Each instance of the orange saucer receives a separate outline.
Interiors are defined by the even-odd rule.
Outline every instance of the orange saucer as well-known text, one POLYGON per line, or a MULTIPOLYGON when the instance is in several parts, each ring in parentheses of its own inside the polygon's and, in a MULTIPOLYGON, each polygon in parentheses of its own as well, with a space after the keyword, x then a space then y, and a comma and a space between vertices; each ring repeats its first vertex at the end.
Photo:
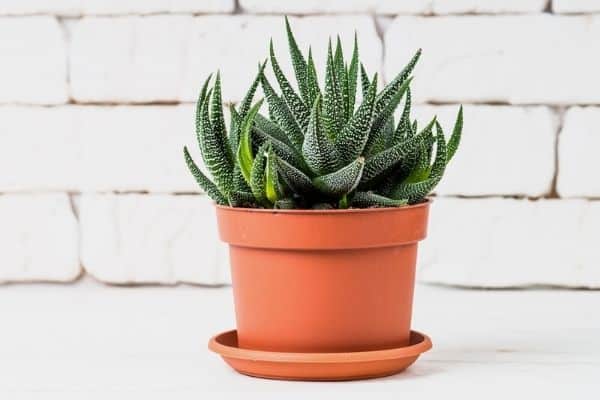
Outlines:
POLYGON ((218 354, 234 369, 243 374, 258 377, 274 379, 329 381, 363 379, 381 377, 391 375, 402 371, 416 361, 420 354, 431 349, 432 343, 428 336, 415 331, 411 331, 410 346, 383 350, 341 353, 296 353, 274 352, 245 349, 239 348, 237 344, 237 333, 234 329, 217 335, 210 340, 208 345, 209 349, 218 354))

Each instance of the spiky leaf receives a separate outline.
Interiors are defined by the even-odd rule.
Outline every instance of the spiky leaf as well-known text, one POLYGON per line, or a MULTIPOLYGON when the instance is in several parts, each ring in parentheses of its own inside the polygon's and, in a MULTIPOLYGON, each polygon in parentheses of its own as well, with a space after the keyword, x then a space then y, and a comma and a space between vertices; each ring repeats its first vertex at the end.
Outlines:
POLYGON ((275 121, 287 134, 291 142, 297 149, 301 148, 303 140, 303 133, 300 126, 294 117, 286 102, 278 96, 263 73, 261 80, 261 84, 267 100, 270 112, 275 121))
POLYGON ((312 55, 312 51, 309 46, 308 60, 307 71, 307 84, 309 95, 309 101, 310 101, 307 105, 313 104, 317 97, 321 95, 321 93, 318 82, 318 78, 317 74, 316 69, 312 55))
POLYGON ((455 153, 459 146, 462 133, 463 121, 463 108, 461 104, 459 110, 455 124, 453 130, 453 132, 448 142, 448 149, 447 162, 449 162, 453 157, 455 153))
POLYGON ((412 101, 410 88, 407 88, 406 93, 404 106, 402 114, 400 120, 394 133, 391 140, 391 144, 394 144, 411 136, 411 128, 410 119, 411 105, 412 101))
POLYGON ((276 156, 273 150, 273 148, 269 143, 267 151, 267 158, 265 170, 265 194, 268 200, 272 203, 274 203, 280 199, 283 195, 280 191, 279 185, 279 181, 276 156))
POLYGON ((295 119, 303 130, 305 129, 308 123, 309 113, 309 109, 295 92, 280 67, 275 55, 273 46, 273 42, 271 39, 269 48, 271 64, 273 71, 282 93, 283 97, 295 119))
POLYGON ((322 126, 322 119, 321 115, 320 98, 317 98, 312 108, 308 127, 306 133, 302 149, 303 156, 310 169, 317 175, 322 175, 328 173, 337 169, 339 160, 334 143, 329 139, 322 126))
POLYGON ((313 104, 310 100, 310 91, 308 86, 307 73, 307 65, 295 39, 288 19, 286 15, 285 22, 289 48, 293 67, 295 72, 297 82, 300 92, 305 104, 313 104))
POLYGON ((250 177, 250 187, 255 198, 259 204, 267 205, 265 171, 267 162, 267 155, 266 155, 268 143, 264 143, 258 150, 253 162, 250 177))
POLYGON ((327 65, 325 79, 325 87, 323 101, 323 124, 329 136, 333 138, 339 134, 345 122, 345 110, 342 89, 336 73, 336 67, 334 63, 334 57, 332 52, 331 39, 328 45, 327 65))
POLYGON ((203 174, 192 158, 188 151, 187 147, 184 147, 184 157, 188 168, 202 190, 204 190, 209 197, 219 205, 227 205, 227 200, 223 194, 219 190, 215 184, 207 177, 203 174))
POLYGON ((315 188, 310 178, 302 171, 278 157, 278 170, 282 178, 289 188, 295 193, 299 195, 306 195, 312 193, 315 189, 315 188))
POLYGON ((348 80, 347 71, 344 59, 340 36, 338 35, 337 37, 335 53, 334 54, 334 66, 335 78, 341 95, 343 106, 343 114, 341 117, 344 124, 348 119, 348 109, 349 101, 348 84, 348 80))
POLYGON ((361 85, 363 100, 366 96, 370 85, 370 80, 369 80, 367 72, 363 64, 361 62, 360 66, 361 78, 361 85))
POLYGON ((241 128, 240 141, 237 152, 237 160, 240 167, 240 170, 247 183, 250 185, 251 181, 251 171, 254 159, 252 148, 252 140, 251 135, 253 122, 262 104, 262 99, 253 106, 244 118, 241 124, 241 128))
POLYGON ((360 107, 336 138, 336 146, 344 164, 357 158, 362 154, 367 141, 370 128, 372 123, 373 109, 377 83, 377 73, 370 85, 369 89, 360 107))
POLYGON ((363 208, 374 207, 397 207, 402 206, 408 204, 408 199, 392 199, 369 191, 367 192, 356 192, 353 197, 351 203, 353 207, 363 208))
POLYGON ((335 197, 339 197, 349 193, 355 189, 360 181, 364 166, 365 161, 363 157, 359 157, 348 165, 332 173, 314 178, 313 181, 314 186, 321 192, 327 195, 335 197))
POLYGON ((222 105, 221 84, 220 72, 217 72, 211 100, 210 115, 213 132, 216 137, 220 142, 220 147, 222 148, 231 172, 233 170, 234 160, 231 148, 228 144, 227 133, 226 131, 222 105))
POLYGON ((258 72, 251 85, 240 104, 239 109, 239 114, 241 118, 245 117, 245 116, 249 111, 251 107, 253 99, 262 75, 264 71, 267 61, 265 61, 261 64, 259 64, 258 72))
POLYGON ((346 120, 350 119, 354 112, 354 108, 356 96, 356 92, 358 76, 359 58, 358 41, 357 34, 355 30, 354 41, 354 45, 353 52, 350 64, 347 72, 348 82, 348 104, 347 111, 346 120))
POLYGON ((392 98, 400 88, 403 84, 409 77, 413 70, 420 57, 421 53, 421 49, 418 49, 415 54, 409 62, 399 74, 387 85, 385 87, 377 97, 375 107, 375 114, 378 114, 392 98))

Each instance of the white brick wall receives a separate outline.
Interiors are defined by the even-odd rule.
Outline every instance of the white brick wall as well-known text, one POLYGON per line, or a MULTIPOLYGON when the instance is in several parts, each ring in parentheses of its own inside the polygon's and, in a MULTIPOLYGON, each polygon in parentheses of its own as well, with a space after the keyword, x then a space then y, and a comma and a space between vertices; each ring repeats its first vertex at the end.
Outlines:
POLYGON ((212 205, 198 190, 182 161, 181 148, 186 143, 199 160, 193 125, 193 106, 200 84, 210 72, 221 69, 225 101, 239 101, 256 72, 256 64, 268 55, 268 40, 272 35, 283 69, 290 71, 282 14, 288 13, 302 48, 313 43, 321 80, 327 37, 340 31, 345 47, 350 51, 354 29, 358 32, 362 57, 370 73, 381 72, 389 81, 419 46, 425 50, 414 79, 415 117, 421 122, 436 113, 449 134, 459 103, 465 103, 465 127, 462 147, 449 168, 432 207, 431 234, 421 249, 421 279, 429 282, 488 287, 542 285, 600 287, 596 238, 600 236, 600 182, 596 175, 600 168, 595 149, 600 145, 600 17, 598 0, 487 0, 326 0, 312 1, 235 0, 23 0, 0 2, 0 228, 0 241, 8 246, 0 255, 0 281, 75 280, 83 269, 98 280, 110 283, 173 283, 217 284, 229 281, 226 248, 217 242, 212 205), (79 216, 72 212, 70 201, 79 205, 79 216))

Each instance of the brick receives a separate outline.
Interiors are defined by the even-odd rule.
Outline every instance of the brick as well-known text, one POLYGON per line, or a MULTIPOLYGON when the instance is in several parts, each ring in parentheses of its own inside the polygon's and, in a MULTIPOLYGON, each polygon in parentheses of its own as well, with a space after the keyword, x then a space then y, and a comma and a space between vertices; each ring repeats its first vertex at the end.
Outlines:
POLYGON ((600 254, 597 250, 597 238, 600 234, 600 203, 581 200, 544 200, 536 201, 504 199, 453 199, 437 198, 432 205, 429 235, 420 247, 419 279, 424 282, 473 287, 525 287, 539 285, 600 288, 600 271, 597 267, 600 262, 600 254))
POLYGON ((600 12, 600 2, 597 0, 552 0, 552 11, 556 13, 571 14, 600 12))
MULTIPOLYGON (((555 143, 558 127, 557 117, 546 107, 477 106, 468 104, 464 109, 464 123, 462 140, 458 151, 447 168, 444 178, 436 190, 438 194, 449 195, 516 195, 539 196, 546 194, 550 191, 555 169, 555 143)), ((417 106, 412 117, 418 120, 419 126, 424 127, 434 115, 438 117, 448 139, 455 122, 458 106, 417 106)))
POLYGON ((570 109, 565 113, 562 131, 559 137, 559 163, 557 185, 557 189, 560 195, 566 197, 600 197, 600 182, 597 173, 600 169, 600 161, 596 150, 600 145, 600 107, 575 107, 570 109))
POLYGON ((414 90, 416 101, 451 102, 506 102, 514 104, 588 104, 600 102, 600 81, 595 78, 600 67, 600 59, 588 55, 600 52, 600 41, 594 39, 600 36, 600 16, 578 17, 565 17, 545 15, 527 16, 477 16, 428 18, 410 17, 397 17, 385 34, 386 51, 385 74, 388 81, 403 67, 418 46, 424 50, 422 59, 415 72, 414 90), (561 79, 565 70, 569 70, 569 79, 561 79), (586 60, 586 62, 573 62, 573 60, 586 60))
POLYGON ((53 190, 54 191, 70 191, 77 190, 79 186, 79 170, 81 161, 80 140, 76 127, 76 118, 71 107, 30 107, 6 106, 0 108, 0 171, 0 192, 53 190))
POLYGON ((0 103, 53 104, 64 103, 67 99, 66 47, 64 37, 59 24, 54 18, 46 17, 31 17, 27 18, 0 18, 0 52, 2 59, 0 66, 0 103))
POLYGON ((2 247, 0 254, 0 282, 44 281, 65 282, 74 280, 80 275, 80 268, 78 254, 78 233, 77 222, 72 212, 67 194, 39 194, 33 195, 5 194, 0 197, 0 240, 2 247))
POLYGON ((76 107, 78 126, 82 145, 79 189, 86 192, 121 191, 179 192, 199 191, 198 186, 188 171, 183 158, 182 148, 186 144, 197 162, 201 163, 194 127, 194 117, 195 111, 192 105, 176 106, 131 106, 109 107, 76 107))
POLYGON ((207 197, 192 195, 177 196, 159 195, 90 195, 82 195, 80 207, 81 243, 81 260, 86 271, 100 281, 119 284, 134 283, 150 283, 173 284, 180 282, 203 284, 219 284, 228 281, 228 260, 217 238, 216 219, 213 206, 207 197))
MULTIPOLYGON (((256 64, 268 56, 268 40, 272 35, 283 70, 291 72, 282 17, 218 16, 189 17, 183 16, 157 16, 144 18, 132 17, 115 19, 105 18, 85 18, 73 26, 71 48, 71 82, 73 97, 81 102, 118 102, 195 101, 202 82, 210 73, 221 70, 223 85, 223 96, 225 101, 237 101, 244 95, 256 73, 256 64)), ((380 69, 381 46, 372 18, 365 16, 347 16, 343 17, 312 17, 291 19, 298 41, 304 49, 312 42, 320 77, 323 78, 327 36, 337 32, 342 33, 345 46, 350 54, 354 28, 358 32, 364 58, 370 73, 376 72, 380 69)))
POLYGON ((50 14, 70 16, 85 15, 110 15, 133 14, 176 13, 219 13, 232 12, 234 8, 234 0, 179 0, 175 1, 167 0, 60 0, 20 0, 18 1, 5 1, 0 4, 0 15, 17 15, 50 14))
POLYGON ((407 0, 403 1, 383 0, 356 0, 352 1, 344 0, 315 0, 288 2, 273 0, 240 0, 240 6, 244 11, 258 13, 290 13, 294 14, 347 13, 407 14, 449 14, 472 13, 518 13, 539 12, 545 8, 546 0, 510 0, 506 1, 496 0, 483 2, 475 0, 407 0))

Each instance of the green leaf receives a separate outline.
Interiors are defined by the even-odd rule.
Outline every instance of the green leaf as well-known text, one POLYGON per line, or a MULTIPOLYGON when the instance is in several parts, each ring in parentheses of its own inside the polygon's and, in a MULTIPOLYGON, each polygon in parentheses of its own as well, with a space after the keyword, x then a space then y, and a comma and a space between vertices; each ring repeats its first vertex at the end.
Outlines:
POLYGON ((409 78, 401 85, 399 89, 378 114, 374 114, 374 120, 371 128, 369 137, 365 146, 365 147, 369 153, 372 145, 383 135, 383 131, 388 121, 392 118, 394 113, 406 91, 408 88, 412 78, 409 78))
POLYGON ((412 103, 411 97, 411 93, 410 88, 407 88, 406 93, 405 101, 403 111, 400 120, 391 140, 391 143, 395 144, 413 135, 412 134, 410 120, 411 103, 412 103))
POLYGON ((350 64, 348 70, 347 74, 348 80, 348 106, 347 111, 346 120, 349 120, 352 116, 354 112, 354 108, 356 96, 357 81, 358 79, 359 55, 357 35, 355 30, 354 41, 354 45, 353 52, 350 64))
POLYGON ((369 86, 370 86, 370 81, 368 77, 368 75, 365 68, 363 64, 361 62, 360 66, 361 78, 361 84, 363 100, 367 95, 369 86))
POLYGON ((250 110, 244 118, 241 124, 241 134, 240 141, 237 152, 237 160, 242 174, 247 183, 250 185, 251 179, 251 171, 254 159, 252 148, 252 140, 251 135, 253 122, 262 104, 262 100, 259 100, 250 110))
POLYGON ((282 178, 289 188, 295 193, 299 195, 307 195, 312 193, 315 189, 310 178, 302 171, 278 157, 277 159, 278 163, 278 170, 282 178))
POLYGON ((284 199, 280 199, 275 202, 274 204, 274 208, 277 209, 293 209, 297 208, 297 205, 293 198, 285 198, 284 199))
POLYGON ((271 39, 269 49, 272 68, 283 95, 283 97, 295 119, 303 130, 305 129, 308 123, 309 113, 309 109, 295 92, 280 67, 275 55, 273 46, 273 42, 271 39))
POLYGON ((189 170, 202 190, 215 202, 220 205, 227 205, 227 200, 223 194, 219 190, 215 184, 207 177, 203 174, 192 158, 188 151, 187 147, 184 147, 184 157, 189 170))
POLYGON ((353 191, 357 186, 361 178, 365 161, 363 157, 359 157, 351 163, 340 169, 332 173, 314 178, 313 181, 314 186, 321 192, 332 197, 340 197, 353 191))
POLYGON ((308 169, 302 155, 300 154, 290 145, 281 141, 274 137, 264 132, 259 126, 255 125, 253 129, 253 134, 254 144, 259 146, 266 142, 270 142, 272 145, 274 150, 277 155, 298 168, 304 170, 308 169))
POLYGON ((245 117, 249 111, 257 88, 264 71, 267 61, 265 61, 261 64, 259 64, 258 72, 249 89, 240 104, 239 109, 239 114, 241 118, 245 117))
POLYGON ((334 59, 330 39, 328 47, 327 63, 325 81, 325 87, 323 101, 323 124, 329 136, 335 138, 340 132, 345 123, 344 119, 345 111, 343 96, 336 72, 336 67, 334 63, 334 59))
POLYGON ((285 20, 286 28, 290 53, 293 67, 295 72, 297 82, 300 92, 305 104, 313 104, 310 100, 310 90, 308 86, 307 73, 307 65, 295 39, 286 15, 285 20))
POLYGON ((320 109, 320 99, 318 96, 311 110, 310 119, 306 133, 302 149, 303 157, 311 170, 317 175, 325 174, 337 169, 339 165, 337 152, 334 143, 330 141, 321 124, 322 119, 320 109))
POLYGON ((288 136, 290 141, 297 149, 301 149, 303 140, 303 134, 302 130, 285 101, 277 95, 268 81, 264 74, 261 76, 261 84, 268 103, 270 112, 276 122, 288 136))
POLYGON ((274 203, 282 197, 283 195, 280 190, 279 180, 277 166, 277 157, 270 144, 267 151, 267 161, 265 173, 265 191, 267 199, 272 203, 274 203))
POLYGON ((227 154, 230 149, 227 139, 223 137, 213 129, 208 110, 212 91, 208 90, 205 100, 201 107, 200 115, 195 118, 200 121, 197 125, 197 137, 206 167, 212 176, 219 190, 226 196, 233 188, 232 183, 233 169, 233 165, 227 154))
POLYGON ((367 187, 378 180, 383 175, 400 162, 409 154, 414 151, 423 139, 423 135, 417 135, 408 140, 395 145, 366 159, 360 187, 367 187))
POLYGON ((392 192, 391 197, 398 199, 408 199, 410 204, 418 203, 432 191, 442 178, 445 169, 447 158, 447 149, 445 139, 440 126, 436 123, 436 141, 437 145, 436 152, 436 157, 431 169, 428 179, 419 182, 411 183, 400 183, 392 192))
POLYGON ((337 38, 336 47, 334 55, 334 69, 336 82, 340 92, 343 105, 343 114, 341 115, 342 125, 348 120, 348 107, 349 103, 348 86, 348 79, 346 67, 344 60, 343 53, 340 36, 338 34, 337 38))
POLYGON ((392 98, 401 87, 408 78, 412 72, 421 55, 421 49, 419 49, 413 57, 400 73, 379 93, 376 100, 375 109, 375 114, 378 114, 392 98))
POLYGON ((229 194, 228 201, 230 206, 235 207, 247 207, 252 208, 256 206, 256 201, 253 194, 249 192, 239 191, 233 191, 229 194))
POLYGON ((306 104, 309 105, 314 104, 314 102, 318 96, 321 96, 321 92, 319 87, 317 74, 316 69, 312 55, 312 51, 309 46, 308 60, 307 73, 307 85, 309 94, 309 98, 310 102, 306 104))
POLYGON ((375 74, 368 91, 360 107, 336 138, 336 146, 344 164, 355 159, 362 154, 368 139, 368 134, 372 123, 373 109, 377 83, 377 74, 375 74))
POLYGON ((456 152, 459 146, 462 133, 463 121, 463 108, 461 104, 454 127, 453 132, 448 143, 448 148, 447 163, 451 160, 456 152))
POLYGON ((256 127, 266 134, 266 135, 286 144, 292 146, 292 144, 289 139, 285 132, 281 128, 281 127, 274 122, 269 119, 258 113, 255 118, 255 123, 256 127))
POLYGON ((213 132, 217 139, 220 143, 220 147, 222 150, 229 166, 229 170, 233 171, 234 160, 232 151, 228 141, 223 112, 222 104, 221 85, 220 72, 217 72, 216 78, 212 94, 211 110, 210 115, 213 132))
POLYGON ((268 202, 266 194, 266 186, 265 173, 267 157, 266 155, 268 143, 264 143, 258 150, 252 166, 250 180, 250 187, 254 196, 258 203, 264 206, 268 206, 268 202))
POLYGON ((356 192, 353 197, 351 203, 352 206, 361 208, 376 207, 397 207, 402 206, 408 204, 408 199, 392 199, 369 191, 367 192, 356 192))

